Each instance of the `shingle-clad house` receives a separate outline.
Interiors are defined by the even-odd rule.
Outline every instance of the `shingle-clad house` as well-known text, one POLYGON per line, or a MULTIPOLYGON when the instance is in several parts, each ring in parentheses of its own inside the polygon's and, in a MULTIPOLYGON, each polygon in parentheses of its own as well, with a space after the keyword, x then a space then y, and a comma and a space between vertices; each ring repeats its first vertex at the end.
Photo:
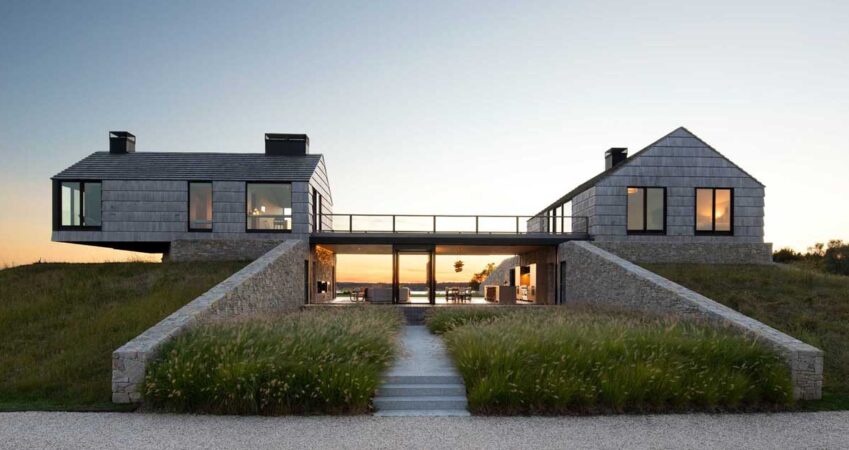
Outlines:
POLYGON ((264 153, 181 153, 135 152, 135 136, 126 132, 110 132, 109 151, 93 153, 53 177, 53 241, 65 242, 163 254, 168 260, 255 259, 287 240, 297 240, 304 251, 298 258, 308 274, 306 298, 317 301, 334 299, 337 253, 393 255, 393 301, 401 302, 399 268, 406 255, 425 254, 430 262, 427 266, 428 301, 435 302, 435 276, 432 262, 437 254, 456 252, 516 254, 512 263, 505 263, 489 281, 494 285, 528 289, 517 296, 532 303, 555 304, 566 298, 564 276, 569 262, 561 244, 571 240, 591 240, 597 246, 633 262, 765 263, 771 261, 771 244, 764 243, 764 185, 682 126, 629 157, 625 148, 612 148, 605 153, 605 169, 530 218, 507 216, 507 228, 487 229, 486 225, 505 216, 460 216, 469 229, 448 229, 459 217, 427 216, 423 216, 332 214, 333 202, 323 155, 309 153, 309 138, 303 134, 266 134, 264 153), (360 228, 374 222, 384 224, 378 229, 360 228), (398 228, 416 220, 417 229, 398 228))
POLYGON ((709 262, 713 263, 766 262, 771 261, 771 244, 764 243, 764 185, 748 173, 685 128, 680 127, 629 157, 626 148, 611 148, 605 152, 605 170, 567 193, 542 210, 529 225, 536 230, 555 231, 569 226, 566 216, 587 217, 589 234, 597 245, 632 260, 647 262, 709 262))
POLYGON ((309 153, 309 138, 302 134, 265 134, 265 153, 241 153, 135 152, 135 135, 127 132, 110 132, 109 152, 95 152, 53 177, 53 240, 58 241, 164 254, 177 259, 217 258, 256 258, 282 240, 289 238, 306 238, 311 231, 332 227, 327 215, 332 212, 333 202, 323 155, 309 153))

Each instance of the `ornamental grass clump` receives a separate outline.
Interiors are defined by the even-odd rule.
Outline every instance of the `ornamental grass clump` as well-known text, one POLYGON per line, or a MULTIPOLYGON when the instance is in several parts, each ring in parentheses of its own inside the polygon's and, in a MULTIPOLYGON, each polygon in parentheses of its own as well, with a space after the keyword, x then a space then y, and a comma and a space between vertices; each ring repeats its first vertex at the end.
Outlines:
POLYGON ((465 380, 471 411, 481 414, 570 414, 635 412, 772 410, 784 408, 792 404, 792 388, 789 371, 782 359, 771 350, 752 340, 733 333, 693 323, 667 319, 565 309, 542 314, 538 311, 514 312, 498 318, 477 322, 471 321, 444 334, 448 348, 465 380))
POLYGON ((516 310, 508 307, 497 307, 493 306, 481 307, 453 307, 435 308, 428 312, 426 316, 426 325, 433 334, 441 335, 458 327, 471 323, 490 322, 505 315, 512 313, 516 310))
POLYGON ((161 359, 150 366, 145 383, 145 402, 154 408, 168 411, 222 414, 253 414, 272 415, 295 414, 350 414, 367 412, 382 372, 393 359, 396 349, 396 337, 403 321, 397 311, 381 308, 349 308, 313 310, 267 318, 216 323, 200 326, 175 339, 163 350, 161 359))

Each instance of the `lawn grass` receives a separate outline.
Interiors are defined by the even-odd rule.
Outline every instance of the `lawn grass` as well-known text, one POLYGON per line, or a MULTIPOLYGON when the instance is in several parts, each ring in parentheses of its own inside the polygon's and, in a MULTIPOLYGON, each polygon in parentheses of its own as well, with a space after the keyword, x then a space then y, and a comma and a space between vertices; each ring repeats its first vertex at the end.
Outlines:
POLYGON ((218 262, 214 263, 174 263, 36 264, 0 270, 0 410, 124 410, 128 408, 111 404, 111 353, 126 342, 244 266, 245 262, 218 262))
POLYGON ((523 310, 517 309, 501 314, 484 316, 473 308, 447 308, 432 312, 427 319, 429 326, 443 334, 447 346, 465 381, 471 411, 478 414, 572 414, 640 412, 779 410, 792 406, 792 389, 789 371, 780 356, 758 343, 728 331, 670 319, 604 311, 560 307, 523 310), (465 314, 469 320, 458 319, 465 314))
POLYGON ((160 359, 150 367, 145 384, 145 402, 153 408, 172 412, 279 415, 288 414, 351 414, 369 412, 371 398, 380 382, 381 373, 388 367, 396 351, 396 341, 403 319, 395 308, 347 307, 314 309, 296 313, 202 325, 178 337, 164 348, 160 359))
POLYGON ((790 267, 778 265, 700 265, 677 264, 673 265, 645 265, 648 269, 799 339, 824 351, 824 377, 823 400, 804 403, 802 407, 810 409, 849 409, 849 277, 824 274, 810 268, 790 267))

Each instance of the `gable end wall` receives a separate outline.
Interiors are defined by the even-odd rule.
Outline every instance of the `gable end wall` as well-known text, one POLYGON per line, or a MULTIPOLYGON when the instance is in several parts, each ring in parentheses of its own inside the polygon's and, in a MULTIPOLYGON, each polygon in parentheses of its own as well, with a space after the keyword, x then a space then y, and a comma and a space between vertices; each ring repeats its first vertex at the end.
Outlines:
MULTIPOLYGON (((764 207, 764 190, 763 186, 724 157, 694 137, 667 137, 637 156, 629 160, 619 170, 599 181, 595 187, 586 192, 588 204, 586 211, 590 214, 591 233, 597 241, 613 241, 673 243, 763 243, 764 207), (665 187, 667 191, 667 224, 666 235, 628 235, 626 231, 627 209, 627 191, 628 186, 650 186, 665 187), (734 236, 696 236, 694 232, 695 220, 695 187, 734 188, 734 236)), ((573 214, 578 215, 577 205, 573 204, 573 214)))

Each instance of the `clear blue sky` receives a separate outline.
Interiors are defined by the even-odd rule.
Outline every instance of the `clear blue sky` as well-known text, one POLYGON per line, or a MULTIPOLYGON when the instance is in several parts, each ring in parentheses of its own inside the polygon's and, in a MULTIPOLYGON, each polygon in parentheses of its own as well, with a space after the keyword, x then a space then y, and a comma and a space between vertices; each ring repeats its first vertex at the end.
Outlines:
POLYGON ((337 212, 503 213, 532 214, 603 167, 603 150, 615 145, 638 149, 683 124, 767 184, 767 241, 802 249, 817 240, 849 237, 849 211, 845 194, 849 184, 849 2, 744 2, 727 2, 442 2, 131 2, 3 2, 0 6, 0 262, 68 258, 68 244, 50 244, 49 177, 87 154, 107 148, 107 130, 126 129, 138 135, 137 151, 262 151, 263 132, 307 132, 313 151, 326 154, 337 212))

